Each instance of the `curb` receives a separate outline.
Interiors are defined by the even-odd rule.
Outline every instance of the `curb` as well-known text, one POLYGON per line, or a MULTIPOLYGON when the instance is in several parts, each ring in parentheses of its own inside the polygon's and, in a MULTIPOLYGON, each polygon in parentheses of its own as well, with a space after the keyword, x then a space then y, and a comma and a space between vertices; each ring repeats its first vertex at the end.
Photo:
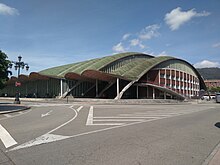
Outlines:
POLYGON ((30 109, 32 107, 28 107, 26 105, 24 108, 13 110, 7 111, 3 111, 1 112, 0 110, 0 115, 3 114, 14 113, 15 112, 24 111, 30 109))
POLYGON ((203 163, 202 165, 219 165, 220 159, 219 157, 220 153, 220 143, 218 143, 214 149, 206 159, 203 163))

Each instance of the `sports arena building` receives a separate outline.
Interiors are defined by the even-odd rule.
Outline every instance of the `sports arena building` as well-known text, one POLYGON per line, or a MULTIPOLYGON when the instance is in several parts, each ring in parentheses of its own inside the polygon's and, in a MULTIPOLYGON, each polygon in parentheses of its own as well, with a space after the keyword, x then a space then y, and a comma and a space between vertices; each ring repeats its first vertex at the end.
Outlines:
POLYGON ((198 96, 198 93, 201 89, 206 90, 205 84, 202 78, 195 68, 189 63, 181 59, 167 56, 162 56, 156 57, 141 53, 128 52, 114 55, 66 65, 51 68, 37 72, 33 72, 28 75, 21 75, 18 77, 11 77, 6 86, 1 92, 1 95, 6 94, 9 96, 14 96, 18 88, 14 86, 17 81, 21 83, 19 90, 21 97, 56 97, 63 98, 70 95, 77 98, 98 98, 121 99, 125 98, 128 99, 178 99, 182 100, 189 97, 198 96))

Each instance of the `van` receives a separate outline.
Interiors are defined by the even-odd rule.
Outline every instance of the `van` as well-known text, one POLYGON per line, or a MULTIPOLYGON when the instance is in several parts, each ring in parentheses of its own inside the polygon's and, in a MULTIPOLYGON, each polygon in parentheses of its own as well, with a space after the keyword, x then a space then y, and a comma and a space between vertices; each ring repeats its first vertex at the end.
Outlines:
POLYGON ((218 93, 217 92, 216 96, 215 100, 216 98, 216 103, 220 103, 220 93, 218 93))

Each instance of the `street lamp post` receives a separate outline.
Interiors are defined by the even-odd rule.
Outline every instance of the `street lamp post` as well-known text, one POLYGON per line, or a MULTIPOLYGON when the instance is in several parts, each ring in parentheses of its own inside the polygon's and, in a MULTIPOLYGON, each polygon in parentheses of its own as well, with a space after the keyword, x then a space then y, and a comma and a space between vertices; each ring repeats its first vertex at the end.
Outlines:
MULTIPOLYGON (((17 69, 18 73, 18 78, 19 80, 20 70, 25 68, 25 66, 27 71, 29 70, 29 66, 28 64, 23 62, 22 60, 21 62, 22 57, 20 56, 18 56, 18 61, 10 61, 11 63, 9 64, 9 68, 12 68, 13 64, 16 71, 17 69)), ((15 99, 14 103, 16 104, 20 104, 19 94, 19 90, 17 89, 17 91, 15 95, 15 99)), ((22 84, 19 83, 21 82, 16 82, 15 85, 17 88, 22 84)))

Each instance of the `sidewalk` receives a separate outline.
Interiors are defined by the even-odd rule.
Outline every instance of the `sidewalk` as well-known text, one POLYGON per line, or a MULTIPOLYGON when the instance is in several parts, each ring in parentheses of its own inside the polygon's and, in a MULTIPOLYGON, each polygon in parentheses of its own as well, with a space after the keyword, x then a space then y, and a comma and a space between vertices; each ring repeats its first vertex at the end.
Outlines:
POLYGON ((22 105, 16 104, 4 103, 0 103, 0 114, 3 114, 15 112, 29 109, 31 107, 28 107, 24 105, 20 104, 22 105))

